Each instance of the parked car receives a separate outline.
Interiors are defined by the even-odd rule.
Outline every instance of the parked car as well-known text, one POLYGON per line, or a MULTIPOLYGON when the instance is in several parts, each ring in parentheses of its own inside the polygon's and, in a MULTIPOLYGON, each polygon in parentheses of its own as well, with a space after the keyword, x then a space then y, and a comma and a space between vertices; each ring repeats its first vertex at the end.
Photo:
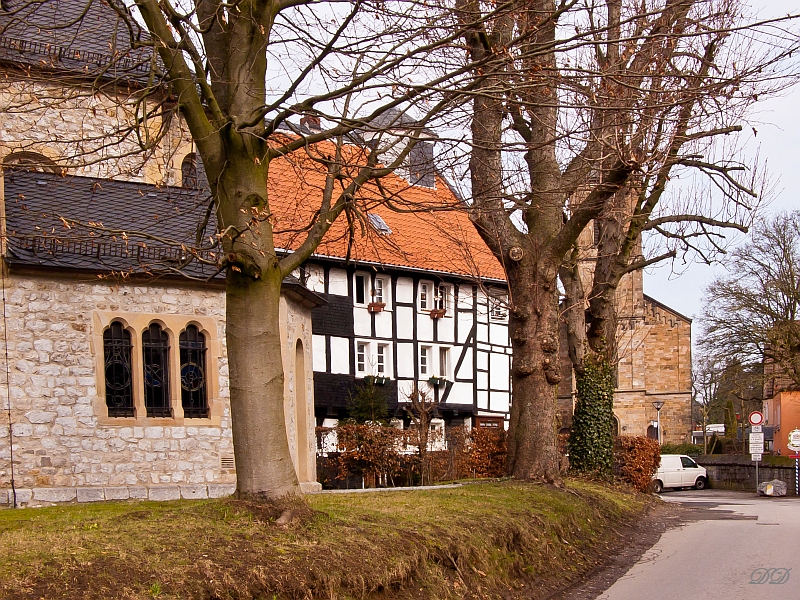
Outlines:
POLYGON ((653 477, 652 489, 657 494, 667 488, 681 488, 692 487, 701 490, 707 487, 708 481, 706 469, 700 466, 688 455, 662 455, 660 465, 653 477))

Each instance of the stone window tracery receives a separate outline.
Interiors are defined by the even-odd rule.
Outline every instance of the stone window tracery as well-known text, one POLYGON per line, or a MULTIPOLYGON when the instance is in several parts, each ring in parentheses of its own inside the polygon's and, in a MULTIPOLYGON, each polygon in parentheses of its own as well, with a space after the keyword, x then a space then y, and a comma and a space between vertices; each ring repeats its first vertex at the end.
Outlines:
POLYGON ((135 417, 135 412, 133 397, 133 385, 131 363, 131 353, 132 347, 130 334, 119 321, 113 321, 103 334, 104 357, 105 367, 106 401, 109 417, 135 417))
POLYGON ((208 418, 208 404, 207 400, 205 359, 206 351, 205 337, 196 326, 190 325, 180 334, 179 345, 180 352, 181 394, 182 404, 185 418, 208 418))
POLYGON ((153 323, 142 335, 145 401, 146 412, 148 417, 172 417, 172 412, 169 389, 169 336, 158 323, 153 323))

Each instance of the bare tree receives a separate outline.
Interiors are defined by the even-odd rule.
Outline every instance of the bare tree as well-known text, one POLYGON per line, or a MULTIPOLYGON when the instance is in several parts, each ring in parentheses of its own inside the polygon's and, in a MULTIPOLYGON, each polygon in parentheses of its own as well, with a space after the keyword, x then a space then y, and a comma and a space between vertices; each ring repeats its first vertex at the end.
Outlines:
POLYGON ((417 448, 420 464, 420 475, 421 485, 425 484, 426 478, 430 480, 430 462, 428 453, 430 444, 442 441, 431 435, 431 424, 440 403, 432 399, 428 391, 422 390, 415 383, 406 398, 407 403, 404 408, 414 426, 410 430, 409 441, 417 448))
MULTIPOLYGON (((560 481, 555 434, 555 393, 559 381, 558 274, 561 269, 573 315, 571 356, 580 379, 587 353, 606 370, 614 368, 616 324, 613 314, 614 291, 622 275, 662 257, 642 258, 637 251, 640 233, 649 229, 687 241, 721 227, 736 226, 749 205, 738 205, 750 187, 737 176, 742 166, 731 162, 715 141, 741 130, 740 118, 759 93, 783 86, 776 78, 798 41, 783 33, 778 24, 747 21, 739 4, 728 0, 605 1, 595 2, 539 0, 511 7, 505 15, 469 29, 466 39, 471 59, 482 61, 480 91, 473 100, 471 169, 473 222, 506 270, 511 293, 511 337, 514 348, 513 384, 514 396, 509 435, 508 469, 515 477, 560 481), (687 211, 662 210, 667 184, 678 172, 703 172, 726 192, 725 208, 708 217, 697 203, 687 211), (578 279, 575 246, 588 223, 599 218, 617 226, 604 228, 597 260, 594 288, 584 292, 578 279), (774 34, 775 45, 761 44, 753 39, 774 34), (588 327, 582 318, 587 296, 591 318, 588 327), (697 223, 695 231, 681 224, 697 223)), ((466 21, 477 22, 480 4, 465 0, 458 5, 466 21)))
POLYGON ((747 241, 733 251, 726 265, 728 273, 717 278, 706 290, 703 318, 706 328, 700 342, 700 347, 729 363, 737 363, 747 370, 760 369, 763 363, 764 378, 776 388, 800 385, 800 324, 798 312, 800 308, 800 212, 778 214, 768 221, 756 225, 747 241))
POLYGON ((77 224, 66 207, 62 216, 66 228, 84 227, 91 234, 141 240, 172 247, 182 258, 169 269, 184 272, 192 265, 204 266, 203 277, 224 272, 226 283, 226 328, 233 435, 239 494, 272 498, 300 494, 290 455, 283 412, 283 377, 279 328, 279 301, 282 281, 309 257, 341 213, 353 224, 365 221, 363 206, 355 202, 361 191, 404 164, 435 115, 451 103, 462 83, 472 85, 462 63, 451 69, 441 60, 460 31, 435 16, 436 6, 414 2, 314 2, 303 0, 135 0, 83 0, 79 2, 13 0, 2 4, 10 19, 9 31, 31 31, 66 48, 72 47, 71 33, 110 41, 108 49, 88 56, 65 52, 19 69, 19 80, 25 82, 3 109, 7 112, 44 112, 62 107, 65 98, 87 109, 87 123, 99 108, 112 124, 91 133, 87 126, 61 145, 54 166, 68 170, 113 162, 104 174, 141 176, 150 158, 169 161, 177 147, 196 149, 211 192, 194 240, 157 239, 145 231, 113 230, 88 218, 77 224), (278 225, 278 198, 270 198, 271 166, 322 172, 324 184, 302 201, 302 222, 292 221, 288 228, 278 225), (292 119, 304 116, 302 127, 292 119))

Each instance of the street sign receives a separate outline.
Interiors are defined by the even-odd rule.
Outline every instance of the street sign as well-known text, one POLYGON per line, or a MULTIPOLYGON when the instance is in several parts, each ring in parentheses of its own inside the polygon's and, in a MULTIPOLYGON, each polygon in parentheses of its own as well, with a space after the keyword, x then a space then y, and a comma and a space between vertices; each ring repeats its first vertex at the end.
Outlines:
POLYGON ((764 441, 764 432, 753 432, 749 434, 749 443, 751 446, 756 445, 763 445, 764 441))
POLYGON ((749 421, 751 425, 762 425, 764 421, 764 415, 759 411, 752 411, 749 416, 749 421))
POLYGON ((751 432, 756 433, 761 433, 762 431, 762 426, 760 425, 752 425, 751 430, 751 432))
POLYGON ((758 444, 756 445, 751 445, 750 448, 750 453, 753 454, 763 454, 764 450, 764 445, 762 444, 758 444))
POLYGON ((788 440, 787 447, 796 453, 800 452, 800 429, 793 429, 788 435, 788 440))
POLYGON ((761 453, 755 454, 751 454, 751 460, 754 461, 758 462, 762 460, 762 456, 763 452, 761 453))

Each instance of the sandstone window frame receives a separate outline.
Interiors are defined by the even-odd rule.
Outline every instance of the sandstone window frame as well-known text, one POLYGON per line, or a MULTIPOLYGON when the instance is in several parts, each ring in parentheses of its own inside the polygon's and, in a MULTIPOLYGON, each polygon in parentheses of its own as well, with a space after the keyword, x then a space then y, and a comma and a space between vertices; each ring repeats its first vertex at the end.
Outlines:
POLYGON ((93 411, 99 425, 124 427, 137 426, 220 426, 225 402, 220 398, 219 371, 222 345, 217 333, 217 319, 204 316, 155 313, 137 313, 109 311, 92 311, 91 349, 95 360, 96 396, 93 400, 93 411), (185 417, 182 400, 179 351, 169 352, 169 394, 172 417, 148 417, 145 405, 144 360, 142 334, 154 323, 158 324, 167 335, 172 348, 178 349, 180 335, 188 326, 194 325, 205 338, 206 397, 208 417, 192 418, 185 417), (105 367, 103 333, 116 320, 130 333, 132 342, 131 363, 135 417, 110 417, 106 402, 105 367))

